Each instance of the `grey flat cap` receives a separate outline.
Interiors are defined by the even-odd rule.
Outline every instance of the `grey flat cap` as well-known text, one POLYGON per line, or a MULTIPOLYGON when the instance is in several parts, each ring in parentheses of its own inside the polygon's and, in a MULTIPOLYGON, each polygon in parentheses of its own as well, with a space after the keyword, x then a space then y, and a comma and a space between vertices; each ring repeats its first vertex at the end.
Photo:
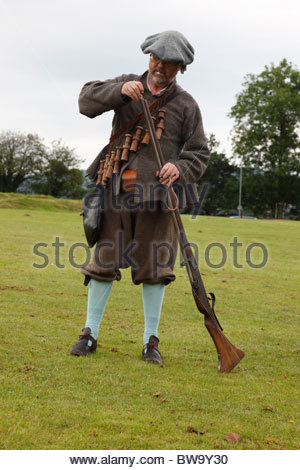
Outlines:
POLYGON ((164 31, 147 37, 141 45, 141 48, 144 54, 152 53, 156 56, 163 61, 170 61, 181 62, 185 66, 193 62, 194 58, 194 49, 188 41, 180 32, 176 31, 164 31))

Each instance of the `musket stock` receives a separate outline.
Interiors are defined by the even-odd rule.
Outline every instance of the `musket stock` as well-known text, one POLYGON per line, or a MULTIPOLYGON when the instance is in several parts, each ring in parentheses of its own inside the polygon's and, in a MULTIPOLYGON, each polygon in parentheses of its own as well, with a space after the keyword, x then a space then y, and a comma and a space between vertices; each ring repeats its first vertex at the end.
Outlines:
MULTIPOLYGON (((185 234, 184 228, 180 214, 176 204, 176 196, 172 188, 168 193, 172 208, 171 212, 176 230, 181 250, 191 285, 193 295, 197 308, 204 316, 204 323, 215 345, 217 351, 219 363, 218 368, 219 372, 230 372, 240 361, 244 356, 244 352, 232 345, 223 333, 222 328, 215 314, 213 306, 210 305, 198 267, 191 248, 185 234)), ((159 170, 166 164, 160 145, 158 141, 147 101, 141 96, 141 103, 143 111, 153 147, 159 170)))

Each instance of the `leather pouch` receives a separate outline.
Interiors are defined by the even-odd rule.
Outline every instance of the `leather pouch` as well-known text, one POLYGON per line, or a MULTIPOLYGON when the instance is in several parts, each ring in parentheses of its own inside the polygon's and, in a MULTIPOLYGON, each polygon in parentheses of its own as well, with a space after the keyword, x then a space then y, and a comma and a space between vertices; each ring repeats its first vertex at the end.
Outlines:
POLYGON ((122 190, 125 192, 133 192, 134 190, 134 186, 136 182, 137 170, 124 170, 121 177, 122 179, 122 190))
POLYGON ((93 192, 87 193, 83 199, 83 212, 80 214, 83 215, 83 222, 84 230, 89 247, 92 248, 96 243, 99 239, 100 234, 100 230, 101 216, 104 210, 105 206, 105 189, 102 185, 98 185, 98 186, 93 192))

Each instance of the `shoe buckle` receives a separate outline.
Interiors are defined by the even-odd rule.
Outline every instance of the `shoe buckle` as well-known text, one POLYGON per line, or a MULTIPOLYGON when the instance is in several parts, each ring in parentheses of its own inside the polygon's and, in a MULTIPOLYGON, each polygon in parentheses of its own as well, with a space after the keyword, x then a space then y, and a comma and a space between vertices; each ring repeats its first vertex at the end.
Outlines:
POLYGON ((158 345, 159 341, 158 338, 157 338, 153 336, 149 338, 149 346, 150 348, 154 348, 158 345))
POLYGON ((79 339, 82 339, 86 337, 90 336, 91 332, 91 329, 89 328, 83 328, 82 331, 81 336, 80 334, 79 339))

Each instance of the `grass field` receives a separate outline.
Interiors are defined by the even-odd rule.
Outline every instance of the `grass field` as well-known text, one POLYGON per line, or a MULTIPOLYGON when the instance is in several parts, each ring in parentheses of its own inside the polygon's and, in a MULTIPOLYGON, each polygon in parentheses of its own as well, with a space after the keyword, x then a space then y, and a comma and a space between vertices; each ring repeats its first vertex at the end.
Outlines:
MULTIPOLYGON (((0 277, 1 340, 0 344, 1 404, 0 449, 300 449, 299 361, 300 355, 300 311, 299 307, 300 251, 299 222, 287 221, 246 220, 206 217, 183 217, 189 241, 198 245, 200 268, 207 291, 213 291, 217 296, 216 312, 227 336, 231 342, 245 351, 246 356, 230 374, 218 374, 216 351, 193 300, 185 270, 176 264, 177 281, 167 287, 159 333, 164 367, 144 363, 141 359, 143 324, 141 286, 133 286, 128 269, 122 272, 122 281, 114 286, 103 320, 99 339, 101 346, 93 356, 85 358, 71 357, 68 352, 84 325, 88 289, 82 285, 83 277, 70 261, 78 265, 84 263, 87 252, 79 247, 72 251, 72 244, 84 241, 79 202, 1 194, 0 198, 1 242, 0 277), (227 260, 221 268, 211 268, 205 260, 205 251, 212 242, 222 243, 227 253, 227 260), (250 267, 248 263, 259 265, 262 260, 262 247, 251 247, 252 242, 264 244, 269 259, 263 268, 250 267), (45 257, 34 255, 33 248, 36 243, 45 243, 39 249, 45 257), (231 432, 239 434, 238 443, 224 439, 231 432), (64 244, 56 254, 53 244, 57 238, 64 244), (235 258, 232 243, 235 236, 240 244, 235 258), (43 269, 32 265, 48 264, 43 269)), ((210 263, 220 263, 221 247, 210 247, 210 263)))

